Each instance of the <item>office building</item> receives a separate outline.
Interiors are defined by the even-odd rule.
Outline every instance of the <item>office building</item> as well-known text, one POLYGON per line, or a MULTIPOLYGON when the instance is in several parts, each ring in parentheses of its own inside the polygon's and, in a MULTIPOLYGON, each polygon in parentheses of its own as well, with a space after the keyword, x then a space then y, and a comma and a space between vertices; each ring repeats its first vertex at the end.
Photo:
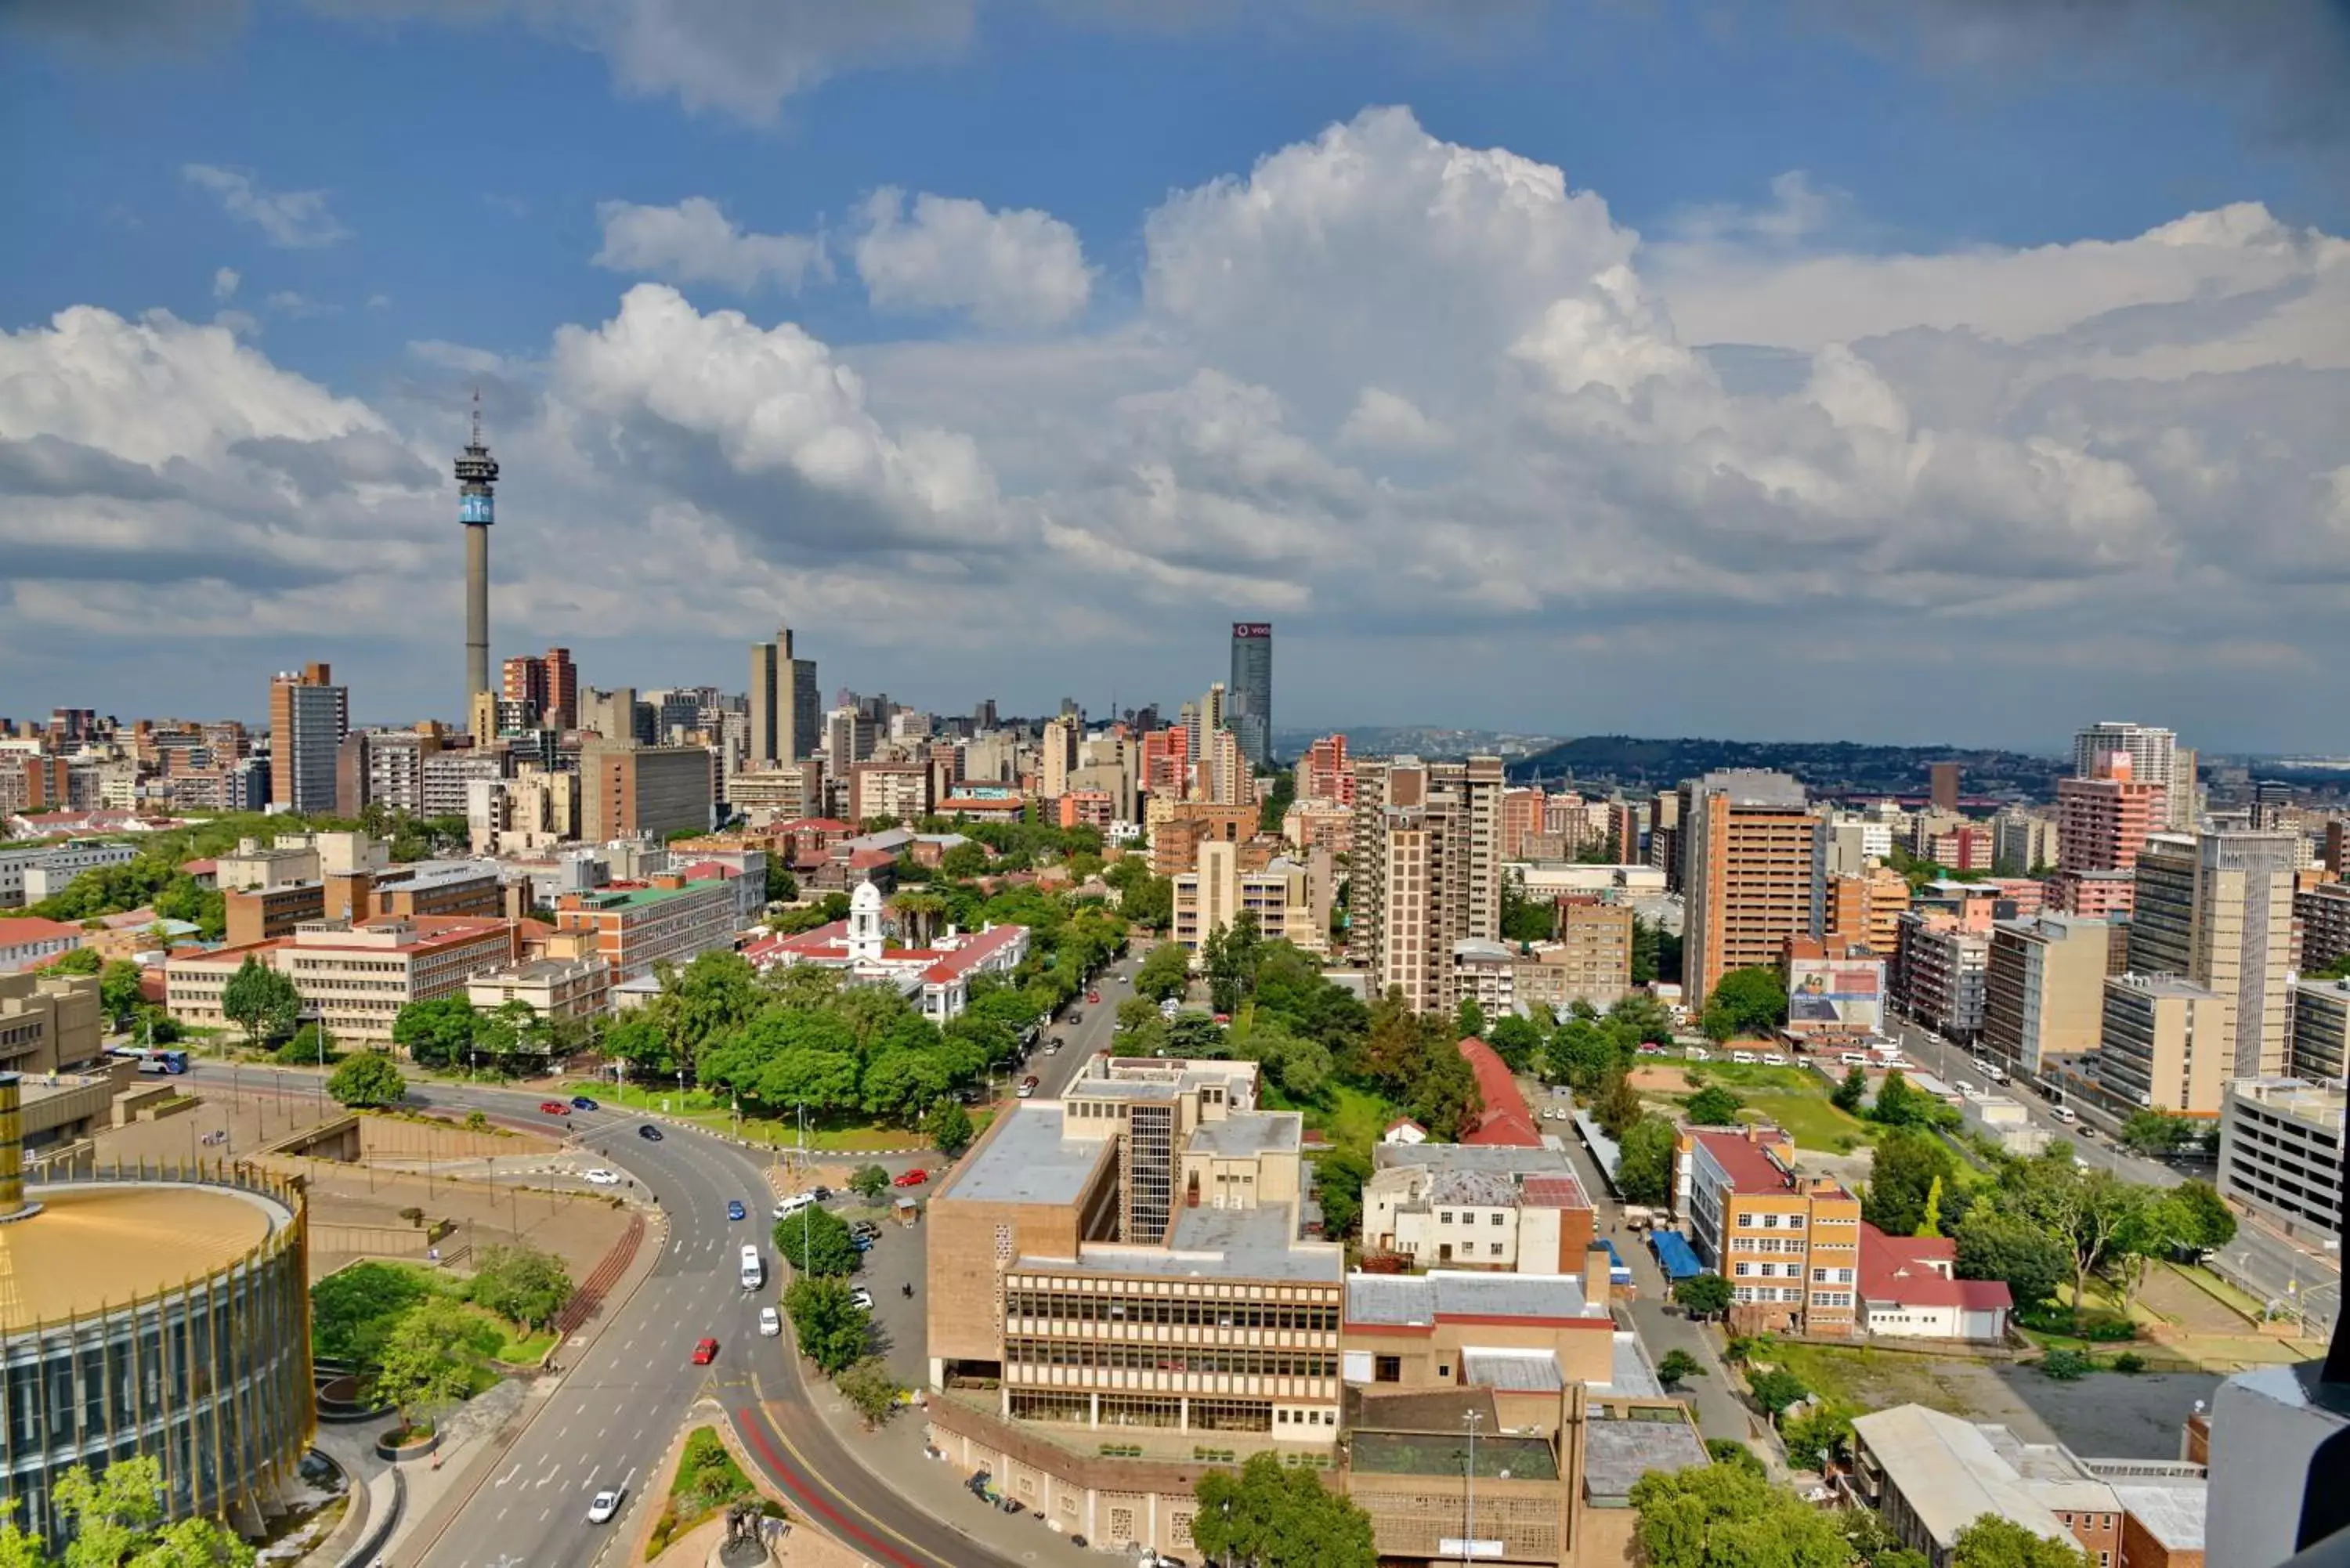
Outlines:
POLYGON ((478 783, 499 783, 512 776, 515 763, 512 753, 499 750, 478 749, 439 751, 423 756, 420 763, 421 796, 420 808, 426 816, 467 815, 474 787, 478 783))
POLYGON ((1991 820, 1993 846, 1993 868, 1999 876, 2027 877, 2044 867, 2054 868, 2058 865, 2060 836, 2056 820, 2052 816, 2010 807, 1996 813, 1991 820))
POLYGON ((577 728, 612 742, 626 744, 639 739, 636 718, 637 701, 635 688, 626 687, 609 691, 584 687, 578 695, 579 713, 577 728))
POLYGON ((2243 1204, 2293 1236, 2329 1243, 2340 1236, 2345 1097, 2338 1075, 2331 1083, 2314 1084, 2293 1079, 2239 1080, 2230 1085, 2220 1116, 2220 1140, 2216 1184, 2223 1196, 2243 1204))
POLYGON ((129 865, 140 857, 137 846, 120 841, 81 839, 15 847, 0 847, 0 909, 17 908, 44 899, 63 889, 86 872, 111 866, 129 865))
POLYGON ((0 1073, 0 1350, 12 1392, 5 1467, 0 1467, 0 1512, 47 1551, 88 1549, 96 1533, 56 1506, 61 1481, 76 1468, 101 1474, 110 1463, 140 1453, 159 1460, 161 1486, 152 1501, 164 1520, 229 1516, 255 1520, 302 1482, 298 1470, 315 1434, 304 1185, 247 1165, 141 1164, 88 1179, 27 1179, 17 1133, 26 1117, 24 1080, 0 1073))
POLYGON ((1210 802, 1171 801, 1154 795, 1146 816, 1154 874, 1170 878, 1196 868, 1200 846, 1205 842, 1242 843, 1256 835, 1259 813, 1253 805, 1219 805, 1210 802))
POLYGON ((1347 753, 1347 739, 1342 732, 1312 742, 1297 765, 1297 798, 1301 800, 1320 800, 1352 806, 1354 794, 1353 774, 1347 753))
POLYGON ((1265 769, 1272 765, 1273 687, 1273 628, 1269 622, 1236 622, 1232 625, 1229 723, 1235 735, 1243 761, 1254 769, 1265 769))
POLYGON ((1793 1143, 1775 1129, 1751 1124, 1741 1131, 1681 1130, 1677 1149, 1674 1207, 1701 1262, 1733 1283, 1731 1324, 1738 1333, 1788 1332, 1839 1337, 1851 1335, 1857 1319, 1859 1199, 1830 1179, 1804 1177, 1797 1168, 1793 1143))
POLYGON ((2295 980, 2292 985, 2292 1031, 2289 1066, 2293 1077, 2316 1084, 2343 1088, 2350 1064, 2350 981, 2295 980))
POLYGON ((543 1019, 583 1021, 601 1015, 608 1010, 612 971, 595 950, 591 934, 577 930, 549 938, 547 956, 484 971, 468 978, 465 993, 477 1009, 486 1012, 511 1003, 521 1002, 543 1019))
POLYGON ((740 926, 740 896, 731 878, 721 875, 691 879, 680 872, 660 871, 644 880, 562 895, 554 909, 557 931, 588 933, 593 937, 594 951, 608 967, 611 986, 651 973, 657 964, 667 962, 681 968, 704 952, 732 949, 740 926))
POLYGON ((337 753, 337 815, 357 817, 373 805, 390 812, 423 815, 423 763, 442 750, 439 734, 421 730, 360 730, 347 733, 337 753))
POLYGON ((875 747, 875 725, 870 717, 853 706, 835 708, 827 715, 824 742, 825 760, 836 774, 845 775, 850 765, 871 759, 875 747))
POLYGON ((1243 871, 1237 845, 1213 839, 1199 845, 1196 869, 1173 877, 1172 940, 1191 955, 1196 968, 1206 940, 1216 930, 1229 928, 1241 914, 1247 912, 1264 939, 1286 940, 1308 952, 1327 950, 1328 895, 1317 899, 1307 867, 1287 858, 1275 857, 1261 869, 1243 871))
POLYGON ((1983 1025, 1980 1043, 1985 1054, 2012 1071, 2037 1077, 2048 1055, 2077 1056, 2096 1049, 2102 1029, 2104 993, 2113 928, 2104 920, 2058 915, 2042 915, 2032 919, 1998 921, 1991 932, 1984 985, 1983 1025))
MULTIPOLYGON (((2121 722, 2099 722, 2075 732, 2074 751, 2074 776, 2082 780, 2105 776, 2109 760, 2117 755, 2127 758, 2126 777, 2164 791, 2165 800, 2155 826, 2193 828, 2191 815, 2182 822, 2171 812, 2169 797, 2178 780, 2178 750, 2175 733, 2170 730, 2121 722)), ((2188 777, 2191 797, 2192 767, 2190 763, 2188 777)))
POLYGON ((515 963, 521 958, 521 930, 516 921, 470 917, 423 917, 413 919, 317 920, 300 925, 289 935, 173 955, 165 965, 167 1006, 172 1017, 190 1025, 234 1030, 222 1009, 222 994, 248 956, 290 978, 308 1013, 316 1017, 339 1046, 390 1047, 393 1023, 402 1006, 463 992, 473 974, 515 963))
POLYGON ((1959 807, 1962 766, 1960 763, 1945 761, 1929 763, 1929 801, 1932 807, 1939 812, 1955 814, 1959 807))
POLYGON ((1349 959, 1369 971, 1375 992, 1399 988, 1416 1012, 1455 1006, 1453 950, 1461 941, 1498 942, 1500 933, 1501 873, 1499 817, 1504 772, 1499 757, 1473 757, 1463 763, 1428 763, 1409 755, 1358 762, 1350 899, 1349 959))
POLYGON ((860 825, 883 816, 906 824, 930 814, 932 808, 931 771, 924 763, 867 763, 856 764, 847 771, 849 792, 847 810, 850 818, 860 825))
POLYGON ((104 1028, 98 976, 32 972, 0 972, 0 1072, 45 1075, 96 1061, 100 1056, 104 1028))
POLYGON ((2125 1105, 2181 1115, 2217 1116, 2224 1085, 2234 1075, 2234 1007, 2229 999, 2176 975, 2134 973, 2108 978, 2105 983, 2100 1046, 2095 1059, 2098 1082, 2125 1105))
POLYGON ((1802 784, 1785 774, 1741 769, 1720 772, 1684 784, 1679 790, 1681 888, 1684 899, 1684 995, 1691 1009, 1699 1008, 1723 974, 1737 968, 1775 966, 1785 938, 1812 931, 1816 845, 1821 821, 1807 806, 1802 784))
POLYGON ((1078 765, 1078 743, 1082 735, 1082 725, 1072 718, 1054 718, 1044 724, 1038 760, 1038 794, 1046 800, 1055 799, 1069 792, 1070 775, 1078 765))
POLYGON ((1889 867, 1877 865, 1853 875, 1829 875, 1821 885, 1820 936, 1867 946, 1884 956, 1897 951, 1900 918, 1911 908, 1912 895, 1906 877, 1889 867))
POLYGON ((588 842, 601 843, 626 838, 650 837, 657 841, 677 831, 706 832, 713 826, 713 760, 707 749, 700 746, 650 746, 598 740, 582 746, 579 763, 581 832, 588 842))
MULTIPOLYGON (((752 764, 771 766, 806 759, 819 742, 823 719, 816 661, 795 657, 791 628, 780 628, 774 642, 754 643, 751 655, 749 759, 752 764)), ((843 759, 832 758, 836 771, 846 765, 843 759)))
POLYGON ((80 925, 35 917, 0 918, 0 975, 9 975, 33 967, 42 961, 82 946, 85 934, 80 925))
POLYGON ((2293 894, 2303 849, 2298 834, 2208 830, 2194 835, 2156 834, 2138 857, 2127 963, 2134 973, 2178 975, 2228 1000, 2234 1033, 2220 1071, 2223 1077, 2273 1077, 2284 1073, 2291 1051, 2292 1003, 2287 983, 2291 974, 2293 894))
POLYGON ((297 813, 331 814, 336 808, 338 752, 348 729, 348 689, 332 683, 329 665, 313 662, 297 672, 282 672, 272 679, 269 693, 273 804, 297 813))

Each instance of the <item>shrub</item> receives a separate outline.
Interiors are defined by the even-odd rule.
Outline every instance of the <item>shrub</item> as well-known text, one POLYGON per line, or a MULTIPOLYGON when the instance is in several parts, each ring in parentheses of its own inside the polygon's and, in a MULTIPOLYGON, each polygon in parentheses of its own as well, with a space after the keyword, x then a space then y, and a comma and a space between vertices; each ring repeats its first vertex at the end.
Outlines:
POLYGON ((2040 1369, 2044 1376, 2058 1381, 2076 1381, 2094 1368, 2094 1363, 2084 1354, 2068 1349, 2060 1349, 2049 1351, 2040 1363, 2040 1369))
POLYGON ((2116 1356, 2111 1364, 2115 1371, 2126 1374, 2137 1374, 2144 1371, 2147 1364, 2145 1357, 2134 1352, 2123 1352, 2116 1356))
POLYGON ((1706 1440, 1706 1449, 1711 1458, 1718 1464, 1725 1464, 1747 1469, 1759 1477, 1766 1473, 1761 1461, 1745 1444, 1734 1438, 1717 1438, 1706 1440))

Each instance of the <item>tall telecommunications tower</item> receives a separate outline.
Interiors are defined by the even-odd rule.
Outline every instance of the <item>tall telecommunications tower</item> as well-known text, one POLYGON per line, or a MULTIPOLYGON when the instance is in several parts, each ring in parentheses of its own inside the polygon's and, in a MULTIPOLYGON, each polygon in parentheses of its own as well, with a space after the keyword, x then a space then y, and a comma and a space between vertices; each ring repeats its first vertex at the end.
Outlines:
POLYGON ((466 714, 471 715, 475 697, 491 691, 489 652, 489 530, 494 522, 494 487, 501 470, 482 439, 479 389, 474 389, 471 440, 454 462, 454 475, 460 484, 460 521, 466 530, 466 714))

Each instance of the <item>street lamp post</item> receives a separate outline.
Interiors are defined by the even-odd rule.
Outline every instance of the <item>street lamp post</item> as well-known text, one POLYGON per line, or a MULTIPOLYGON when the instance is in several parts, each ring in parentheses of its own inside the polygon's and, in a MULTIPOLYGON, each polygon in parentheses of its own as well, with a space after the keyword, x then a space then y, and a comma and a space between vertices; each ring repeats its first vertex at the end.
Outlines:
POLYGON ((1474 1459, 1476 1438, 1482 1420, 1482 1411, 1472 1409, 1464 1413, 1463 1419, 1467 1431, 1467 1459, 1465 1466, 1466 1497, 1464 1507, 1464 1532, 1461 1555, 1463 1563, 1471 1560, 1475 1553, 1474 1496, 1474 1459))

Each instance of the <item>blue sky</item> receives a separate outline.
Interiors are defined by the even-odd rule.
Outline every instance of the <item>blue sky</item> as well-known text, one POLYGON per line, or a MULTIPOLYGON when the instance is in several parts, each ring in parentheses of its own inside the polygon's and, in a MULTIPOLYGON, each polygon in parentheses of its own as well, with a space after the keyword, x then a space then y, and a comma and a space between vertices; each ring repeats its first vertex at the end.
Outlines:
POLYGON ((39 152, 0 168, 0 551, 16 555, 0 624, 0 711, 255 712, 269 669, 331 658, 366 720, 456 715, 458 544, 445 469, 468 387, 483 383, 503 459, 496 651, 570 643, 592 682, 741 684, 741 644, 788 618, 837 684, 940 706, 1041 710, 1086 670, 1086 700, 1182 699, 1219 676, 1224 619, 1276 620, 1280 721, 2047 743, 2087 716, 2168 722, 2210 748, 2336 748, 2350 524, 2345 273, 2350 21, 2336 3, 2108 0, 2051 18, 2014 0, 1932 0, 1887 33, 1862 4, 1319 4, 1163 7, 914 0, 888 11, 671 0, 348 5, 37 2, 0 14, 0 138, 39 152))

